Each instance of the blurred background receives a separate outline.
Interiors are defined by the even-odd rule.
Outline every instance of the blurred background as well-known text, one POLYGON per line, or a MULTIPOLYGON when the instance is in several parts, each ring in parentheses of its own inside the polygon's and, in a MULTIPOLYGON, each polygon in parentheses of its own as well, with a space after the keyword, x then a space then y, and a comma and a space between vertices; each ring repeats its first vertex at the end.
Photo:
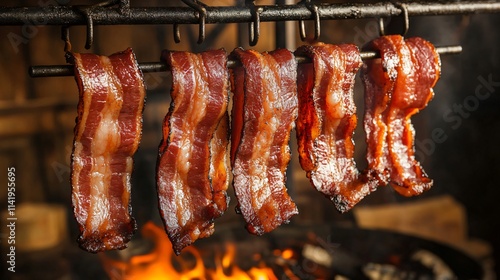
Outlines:
MULTIPOLYGON (((401 197, 389 187, 381 187, 346 214, 339 214, 331 203, 312 188, 298 164, 296 149, 292 148, 293 159, 289 168, 287 186, 301 213, 282 229, 291 232, 303 227, 332 226, 341 226, 386 231, 394 231, 443 244, 469 256, 484 268, 484 279, 494 279, 500 263, 500 202, 500 180, 496 176, 500 170, 500 42, 500 17, 497 13, 476 15, 411 17, 407 37, 420 36, 438 46, 463 45, 462 54, 442 56, 442 76, 435 88, 435 97, 428 106, 412 119, 415 127, 417 155, 428 175, 435 180, 431 190, 415 198, 401 197)), ((121 278, 102 265, 106 259, 130 259, 131 252, 112 254, 106 257, 85 253, 77 247, 78 229, 71 210, 70 160, 78 97, 78 90, 73 77, 30 78, 27 69, 33 65, 55 65, 66 64, 60 26, 36 26, 28 23, 23 26, 0 26, 0 175, 0 210, 7 210, 7 168, 13 166, 16 170, 16 216, 17 272, 13 274, 2 270, 3 279, 58 279, 121 278)), ((159 61, 160 52, 165 49, 197 52, 223 47, 228 53, 238 46, 249 48, 247 24, 207 24, 207 40, 197 45, 198 29, 196 25, 180 25, 181 43, 173 43, 172 25, 110 26, 96 26, 94 44, 90 50, 85 50, 85 26, 76 26, 69 28, 73 52, 89 52, 106 55, 132 47, 139 62, 159 61)), ((169 107, 170 73, 162 72, 144 74, 147 91, 142 140, 136 155, 132 183, 132 210, 140 229, 150 221, 161 226, 157 205, 155 185, 155 169, 158 145, 161 139, 161 124, 169 107)), ((360 47, 379 35, 377 19, 322 21, 320 41, 333 44, 353 43, 360 47)), ((259 42, 252 49, 268 51, 281 47, 292 49, 307 43, 300 41, 296 22, 277 23, 262 22, 259 42)), ((357 163, 361 170, 365 164, 364 133, 361 126, 363 111, 363 88, 357 76, 355 93, 359 122, 355 137, 357 163)), ((216 232, 226 228, 243 228, 243 219, 233 211, 237 201, 230 189, 231 204, 226 214, 216 222, 216 232)), ((144 0, 131 2, 132 6, 184 6, 181 1, 144 0)), ((57 1, 27 1, 3 1, 2 6, 37 6, 53 4, 57 1)), ((6 219, 4 212, 1 223, 2 265, 6 264, 6 219)), ((245 5, 241 0, 206 0, 206 4, 212 6, 245 5)), ((386 20, 389 30, 397 31, 401 24, 400 18, 386 20)), ((69 5, 88 5, 96 1, 74 1, 63 3, 69 5)), ((256 5, 273 5, 276 1, 256 1, 256 5)), ((312 22, 307 22, 307 32, 313 33, 312 22)), ((294 280, 284 268, 280 273, 294 280)), ((325 279, 333 279, 333 274, 322 274, 325 279)), ((309 232, 297 234, 306 240, 309 232)), ((302 277, 295 272, 296 279, 315 279, 302 277)), ((279 3, 296 4, 292 0, 279 3)), ((328 3, 346 1, 322 1, 328 3)))

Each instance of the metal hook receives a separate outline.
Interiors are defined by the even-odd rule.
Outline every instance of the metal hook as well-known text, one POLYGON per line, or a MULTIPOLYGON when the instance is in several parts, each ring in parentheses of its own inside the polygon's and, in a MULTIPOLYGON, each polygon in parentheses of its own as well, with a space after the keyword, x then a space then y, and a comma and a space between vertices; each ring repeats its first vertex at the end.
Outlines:
MULTIPOLYGON (((319 9, 317 5, 311 2, 311 0, 306 0, 301 2, 311 11, 312 15, 314 18, 314 41, 318 40, 320 36, 320 30, 321 26, 320 21, 319 9)), ((307 37, 305 29, 305 25, 304 20, 299 20, 299 30, 300 36, 302 41, 306 41, 307 37)))
POLYGON ((173 26, 173 32, 174 42, 176 43, 180 43, 181 39, 180 38, 180 34, 179 25, 178 23, 174 23, 173 26))
MULTIPOLYGON (((401 12, 403 16, 404 23, 404 27, 403 31, 400 35, 404 37, 408 31, 409 29, 409 15, 407 5, 402 3, 393 3, 394 6, 401 10, 401 12)), ((380 36, 384 36, 386 35, 384 19, 383 17, 379 18, 379 28, 380 36)))
POLYGON ((260 35, 260 14, 262 13, 263 9, 262 7, 256 7, 254 1, 250 1, 246 0, 246 6, 250 8, 252 16, 252 21, 248 23, 249 41, 249 45, 254 47, 257 43, 259 39, 260 35))
POLYGON ((409 29, 409 15, 407 5, 402 3, 396 3, 395 6, 401 9, 402 12, 404 17, 404 30, 402 36, 405 36, 409 29))
MULTIPOLYGON (((206 25, 207 11, 206 9, 207 5, 197 0, 182 0, 185 4, 196 10, 198 12, 199 26, 199 33, 198 42, 196 43, 200 44, 205 40, 206 34, 206 25)), ((174 40, 176 43, 180 42, 180 34, 179 29, 177 24, 174 24, 174 40)))
POLYGON ((62 26, 61 29, 61 38, 64 42, 65 43, 64 47, 64 51, 66 52, 70 52, 71 50, 71 44, 69 36, 69 26, 62 26))
POLYGON ((86 40, 85 47, 86 49, 90 49, 93 43, 94 29, 94 27, 92 15, 92 10, 93 6, 77 6, 77 11, 79 11, 85 17, 86 21, 86 40))
POLYGON ((122 12, 129 8, 129 0, 107 0, 88 6, 76 6, 77 11, 79 11, 85 17, 86 21, 86 41, 85 48, 90 49, 93 43, 94 37, 94 30, 93 15, 92 13, 94 8, 99 7, 111 7, 115 5, 119 4, 120 11, 122 12))
POLYGON ((86 17, 87 24, 86 39, 85 49, 90 49, 93 43, 94 35, 94 27, 93 23, 92 14, 91 10, 88 8, 84 8, 86 9, 83 9, 84 16, 86 17))

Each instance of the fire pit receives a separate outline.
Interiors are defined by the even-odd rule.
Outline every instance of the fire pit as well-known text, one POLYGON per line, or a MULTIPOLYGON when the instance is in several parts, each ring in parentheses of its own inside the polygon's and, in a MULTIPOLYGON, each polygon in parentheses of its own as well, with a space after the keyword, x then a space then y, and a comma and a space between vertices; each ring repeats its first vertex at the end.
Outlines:
POLYGON ((353 279, 481 279, 483 274, 481 267, 477 262, 457 250, 436 242, 392 232, 333 226, 309 227, 285 226, 271 233, 265 238, 250 235, 242 228, 220 228, 215 235, 208 239, 201 240, 194 246, 186 248, 180 256, 175 256, 170 243, 162 228, 149 221, 141 230, 141 237, 132 241, 129 249, 99 255, 108 276, 112 279, 272 279, 333 279, 337 276, 353 279))

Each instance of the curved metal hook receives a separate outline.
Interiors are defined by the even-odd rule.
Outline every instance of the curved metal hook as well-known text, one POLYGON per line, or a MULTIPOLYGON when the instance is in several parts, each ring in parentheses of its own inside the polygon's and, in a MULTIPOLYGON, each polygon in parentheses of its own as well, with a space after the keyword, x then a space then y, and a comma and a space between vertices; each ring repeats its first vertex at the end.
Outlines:
MULTIPOLYGON (((404 24, 404 28, 402 33, 400 35, 404 37, 408 31, 409 29, 409 15, 407 5, 402 3, 393 3, 394 6, 401 10, 401 14, 403 15, 404 24)), ((384 36, 386 35, 384 18, 380 17, 382 18, 379 18, 379 28, 380 36, 384 36)))
MULTIPOLYGON (((206 34, 206 22, 207 14, 206 5, 200 1, 196 0, 182 0, 185 4, 192 8, 196 10, 198 14, 199 24, 199 35, 197 43, 200 44, 205 40, 206 34)), ((177 24, 174 24, 174 40, 176 43, 180 42, 180 33, 177 24)))
POLYGON ((87 20, 86 42, 85 47, 86 49, 90 49, 93 43, 94 37, 94 28, 92 16, 90 9, 89 10, 85 12, 86 22, 87 20))
POLYGON ((79 12, 83 14, 86 20, 86 38, 85 49, 90 49, 93 43, 94 33, 94 28, 92 14, 92 6, 78 6, 77 9, 79 12))
POLYGON ((61 38, 64 42, 65 43, 64 47, 64 51, 66 52, 70 52, 72 47, 71 44, 69 36, 69 26, 65 26, 67 25, 61 27, 61 38))
POLYGON ((401 9, 402 12, 404 17, 404 29, 402 35, 403 36, 405 36, 409 29, 409 15, 407 5, 402 3, 398 3, 394 5, 401 9))
MULTIPOLYGON (((99 7, 111 7, 119 4, 120 10, 122 12, 129 8, 129 0, 105 0, 92 5, 84 6, 75 6, 77 12, 81 13, 85 17, 86 23, 86 39, 85 48, 90 49, 93 43, 94 39, 94 31, 93 14, 93 9, 99 7)), ((65 50, 71 50, 71 45, 69 41, 69 26, 62 26, 62 38, 65 42, 65 50)))
MULTIPOLYGON (((307 8, 311 11, 312 15, 314 18, 314 41, 318 40, 320 36, 320 30, 321 26, 320 21, 319 9, 317 5, 311 2, 311 0, 305 0, 307 1, 303 1, 303 2, 307 8)), ((304 20, 299 20, 299 31, 300 37, 302 41, 306 41, 307 37, 304 20)))
POLYGON ((378 24, 379 26, 379 36, 386 36, 385 25, 384 18, 380 17, 379 20, 378 24))
POLYGON ((173 32, 174 42, 176 43, 180 43, 181 39, 180 38, 180 34, 179 25, 178 23, 174 23, 173 26, 173 32))
POLYGON ((252 21, 248 23, 249 41, 249 45, 254 47, 257 43, 259 39, 260 35, 260 14, 262 13, 263 9, 262 7, 256 7, 254 1, 246 1, 246 5, 251 9, 252 17, 252 21))

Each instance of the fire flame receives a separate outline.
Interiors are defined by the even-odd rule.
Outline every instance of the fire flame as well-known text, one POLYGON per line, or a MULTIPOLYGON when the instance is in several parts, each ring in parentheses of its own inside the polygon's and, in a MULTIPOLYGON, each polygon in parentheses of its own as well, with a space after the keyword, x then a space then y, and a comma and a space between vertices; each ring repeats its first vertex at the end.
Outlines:
POLYGON ((200 252, 194 246, 186 247, 183 251, 193 256, 194 261, 189 261, 175 256, 170 242, 163 229, 151 222, 147 222, 142 229, 142 233, 144 237, 149 238, 156 244, 154 248, 149 254, 133 256, 127 261, 116 260, 104 254, 99 254, 105 270, 111 279, 141 280, 172 279, 186 280, 191 279, 243 280, 278 280, 270 267, 261 262, 258 267, 253 267, 246 271, 235 265, 236 247, 233 243, 226 244, 226 252, 221 256, 216 253, 215 264, 215 268, 209 268, 205 266, 200 252))

